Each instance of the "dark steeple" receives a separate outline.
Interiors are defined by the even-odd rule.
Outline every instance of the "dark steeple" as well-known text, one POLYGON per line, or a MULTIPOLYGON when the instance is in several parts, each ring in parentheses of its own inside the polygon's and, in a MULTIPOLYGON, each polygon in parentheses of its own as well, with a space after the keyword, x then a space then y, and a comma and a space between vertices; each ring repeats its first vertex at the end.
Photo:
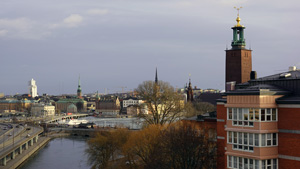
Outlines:
POLYGON ((187 90, 187 101, 189 102, 193 102, 193 91, 191 83, 191 78, 189 78, 189 84, 187 90))
POLYGON ((157 68, 156 68, 155 81, 156 85, 158 82, 158 77, 157 72, 157 68))
POLYGON ((77 95, 80 99, 81 98, 81 94, 82 94, 80 80, 80 75, 79 77, 78 84, 77 95))

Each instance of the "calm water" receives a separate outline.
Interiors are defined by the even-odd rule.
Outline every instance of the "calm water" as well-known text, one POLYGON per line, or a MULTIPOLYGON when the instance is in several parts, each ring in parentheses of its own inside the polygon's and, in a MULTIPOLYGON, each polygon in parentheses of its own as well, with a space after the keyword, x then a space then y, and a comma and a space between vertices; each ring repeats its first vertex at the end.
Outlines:
POLYGON ((91 167, 87 164, 87 155, 85 154, 85 150, 87 147, 86 139, 82 138, 71 137, 67 138, 57 138, 52 140, 42 149, 33 157, 26 162, 21 168, 22 169, 86 169, 91 167))

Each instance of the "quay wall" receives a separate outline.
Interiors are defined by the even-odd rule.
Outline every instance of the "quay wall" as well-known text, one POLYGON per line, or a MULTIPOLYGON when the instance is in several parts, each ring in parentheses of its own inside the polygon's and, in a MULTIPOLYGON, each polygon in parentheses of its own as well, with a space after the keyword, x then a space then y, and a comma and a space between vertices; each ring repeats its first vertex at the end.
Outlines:
POLYGON ((8 169, 17 168, 19 167, 26 161, 34 154, 39 150, 45 146, 51 139, 51 137, 40 137, 37 143, 33 144, 33 146, 28 147, 28 149, 23 151, 22 154, 17 155, 16 158, 11 161, 5 166, 0 166, 0 169, 8 169))

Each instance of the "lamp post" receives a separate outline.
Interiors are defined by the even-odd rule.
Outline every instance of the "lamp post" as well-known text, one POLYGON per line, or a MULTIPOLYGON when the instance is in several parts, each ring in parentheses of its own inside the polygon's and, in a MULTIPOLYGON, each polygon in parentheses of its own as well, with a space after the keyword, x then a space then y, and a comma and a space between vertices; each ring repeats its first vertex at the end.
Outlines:
POLYGON ((14 146, 14 126, 12 126, 13 132, 13 148, 14 146))
POLYGON ((4 149, 5 137, 5 133, 3 136, 3 151, 4 149))

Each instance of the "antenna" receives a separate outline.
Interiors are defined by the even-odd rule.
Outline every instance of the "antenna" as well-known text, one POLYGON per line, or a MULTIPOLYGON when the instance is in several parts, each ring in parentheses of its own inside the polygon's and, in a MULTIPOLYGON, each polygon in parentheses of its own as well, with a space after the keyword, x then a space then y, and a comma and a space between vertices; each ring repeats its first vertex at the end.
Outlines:
POLYGON ((243 7, 236 8, 238 7, 234 7, 238 12, 237 16, 239 16, 239 10, 243 7))

